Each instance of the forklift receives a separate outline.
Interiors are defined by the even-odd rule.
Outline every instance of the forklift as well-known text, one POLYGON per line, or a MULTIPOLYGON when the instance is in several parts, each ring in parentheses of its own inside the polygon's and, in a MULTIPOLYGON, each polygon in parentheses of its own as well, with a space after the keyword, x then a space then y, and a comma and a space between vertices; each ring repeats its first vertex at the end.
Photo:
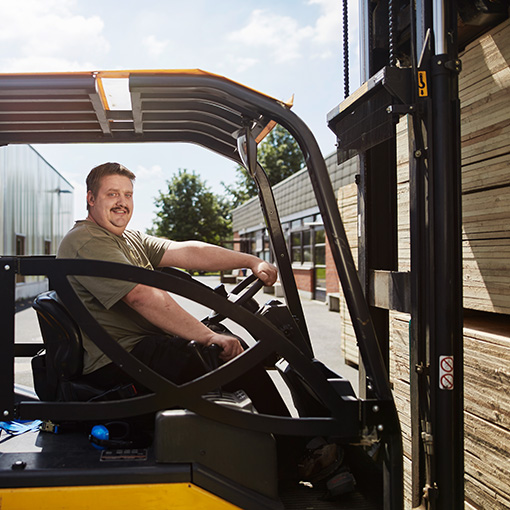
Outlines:
MULTIPOLYGON (((245 167, 255 181, 285 299, 258 304, 253 297, 262 285, 250 276, 229 293, 223 288, 213 289, 171 267, 162 272, 100 261, 56 259, 50 256, 1 256, 0 319, 2 350, 0 361, 0 407, 4 421, 43 420, 40 432, 0 439, 0 505, 3 510, 27 508, 97 509, 234 508, 257 509, 316 508, 401 510, 404 506, 402 434, 388 373, 388 308, 410 312, 413 433, 413 507, 450 510, 463 507, 462 295, 460 237, 460 140, 459 136, 457 6, 447 1, 361 0, 364 85, 350 95, 346 79, 345 99, 326 117, 329 126, 338 138, 338 158, 360 157, 359 194, 359 271, 355 266, 323 156, 312 133, 289 105, 218 75, 200 71, 117 71, 0 75, 0 111, 7 120, 0 125, 0 144, 70 143, 194 143, 245 167), (360 390, 357 396, 348 380, 315 358, 276 204, 267 176, 257 160, 257 145, 277 122, 296 139, 303 153, 360 350, 360 390), (211 309, 208 319, 219 325, 227 318, 245 329, 255 342, 241 356, 219 366, 213 353, 207 353, 208 374, 182 385, 174 385, 122 349, 96 322, 68 282, 70 274, 128 280, 160 288, 211 309), (402 115, 408 115, 414 128, 411 195, 412 269, 407 274, 396 271, 396 243, 395 124, 402 115), (286 460, 276 448, 277 436, 290 436, 313 442, 319 438, 341 451, 349 471, 336 471, 328 481, 281 476, 286 460), (243 391, 227 393, 220 388, 260 363, 279 374, 287 386, 298 415, 287 417, 260 414, 243 391), (83 330, 105 354, 147 392, 135 395, 126 388, 114 388, 105 394, 80 382, 83 330), (51 290, 34 301, 45 345, 15 343, 15 284, 18 275, 46 275, 51 290), (102 81, 106 79, 128 81, 132 109, 110 110, 102 81), (14 358, 32 358, 37 395, 27 394, 14 385, 14 358), (383 306, 378 292, 372 292, 375 278, 390 290, 390 305, 383 306), (440 361, 451 362, 451 379, 441 384, 440 361), (134 436, 117 432, 125 424, 141 433, 134 436)), ((348 31, 347 1, 344 5, 344 42, 348 31)), ((488 24, 500 14, 483 18, 488 24)))

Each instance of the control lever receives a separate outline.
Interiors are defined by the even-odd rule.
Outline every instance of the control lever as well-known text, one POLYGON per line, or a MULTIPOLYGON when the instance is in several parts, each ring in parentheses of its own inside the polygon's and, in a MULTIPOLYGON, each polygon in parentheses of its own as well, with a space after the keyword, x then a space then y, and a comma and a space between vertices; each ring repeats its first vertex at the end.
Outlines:
POLYGON ((219 356, 222 351, 221 347, 216 344, 212 344, 208 346, 202 347, 202 345, 195 341, 189 341, 189 348, 193 350, 199 359, 203 366, 206 371, 211 371, 218 368, 220 359, 219 356))
MULTIPOLYGON (((195 341, 189 341, 189 348, 193 350, 199 359, 203 366, 206 371, 209 372, 217 368, 218 368, 220 360, 219 356, 222 351, 221 347, 216 344, 212 344, 208 346, 202 347, 202 345, 195 341)), ((219 387, 218 390, 220 397, 221 397, 223 393, 221 387, 219 387)))

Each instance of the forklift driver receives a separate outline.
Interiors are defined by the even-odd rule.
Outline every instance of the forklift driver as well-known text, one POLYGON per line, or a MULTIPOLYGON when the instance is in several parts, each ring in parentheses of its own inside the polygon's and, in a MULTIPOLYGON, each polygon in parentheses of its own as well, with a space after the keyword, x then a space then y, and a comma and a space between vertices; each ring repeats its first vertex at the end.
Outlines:
MULTIPOLYGON (((120 163, 106 163, 92 169, 86 180, 88 217, 78 221, 62 240, 57 253, 57 258, 101 260, 134 265, 148 269, 169 266, 193 270, 213 271, 249 268, 266 285, 273 285, 277 277, 277 267, 252 255, 234 251, 197 241, 176 242, 162 239, 127 229, 134 207, 133 192, 134 174, 120 163)), ((196 356, 187 346, 191 339, 204 346, 215 344, 221 348, 220 359, 227 361, 238 356, 247 345, 234 336, 213 331, 181 307, 166 291, 132 282, 95 277, 71 276, 70 281, 78 295, 99 324, 124 348, 148 366, 176 384, 181 384, 203 374, 204 369, 196 356)), ((288 409, 262 366, 256 367, 230 384, 232 390, 243 389, 250 397, 259 412, 289 417, 288 409)), ((103 353, 83 332, 84 350, 84 381, 106 390, 129 381, 129 377, 103 353)))

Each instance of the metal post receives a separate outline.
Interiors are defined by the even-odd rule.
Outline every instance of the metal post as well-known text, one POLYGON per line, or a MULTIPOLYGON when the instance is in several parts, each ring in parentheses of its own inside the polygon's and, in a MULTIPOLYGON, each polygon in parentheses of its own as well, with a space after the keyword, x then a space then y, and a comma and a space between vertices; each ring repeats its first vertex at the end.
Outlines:
POLYGON ((456 10, 450 2, 435 0, 433 6, 433 13, 435 49, 431 65, 432 95, 432 148, 431 207, 433 274, 433 291, 430 305, 431 319, 431 411, 435 461, 434 466, 437 496, 433 509, 448 510, 464 507, 463 430, 463 360, 462 299, 461 205, 460 164, 460 112, 458 96, 458 76, 459 66, 456 43, 456 10))
POLYGON ((14 326, 15 306, 15 287, 16 259, 11 257, 0 257, 0 287, 2 291, 0 294, 0 319, 1 343, 0 370, 0 386, 2 390, 0 393, 0 421, 14 420, 14 340, 15 330, 14 326))

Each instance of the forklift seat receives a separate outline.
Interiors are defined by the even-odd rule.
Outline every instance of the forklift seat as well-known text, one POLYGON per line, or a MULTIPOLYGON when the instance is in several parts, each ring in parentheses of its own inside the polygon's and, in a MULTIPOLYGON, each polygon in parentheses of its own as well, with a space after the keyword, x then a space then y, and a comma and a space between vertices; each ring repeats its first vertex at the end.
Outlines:
POLYGON ((47 291, 36 297, 32 306, 36 310, 44 344, 44 350, 32 359, 32 367, 35 390, 39 398, 46 401, 74 401, 107 400, 118 398, 125 398, 136 395, 135 387, 129 384, 106 391, 79 380, 82 376, 84 351, 82 341, 81 330, 55 291, 47 291))

